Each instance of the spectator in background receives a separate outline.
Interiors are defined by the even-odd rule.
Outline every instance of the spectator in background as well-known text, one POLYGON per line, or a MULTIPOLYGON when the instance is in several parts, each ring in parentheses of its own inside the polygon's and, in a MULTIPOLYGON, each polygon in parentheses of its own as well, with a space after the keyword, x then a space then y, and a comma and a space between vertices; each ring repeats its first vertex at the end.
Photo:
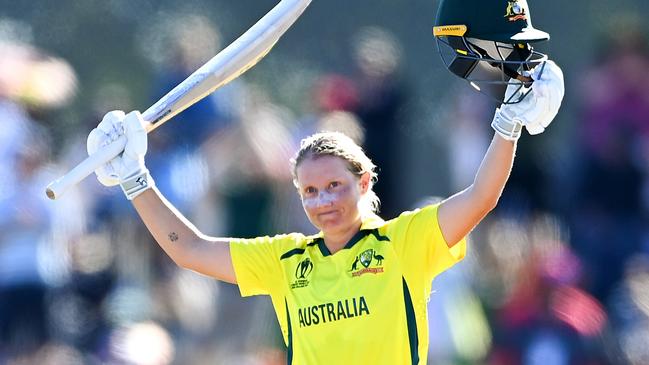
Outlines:
POLYGON ((68 63, 63 60, 49 56, 40 50, 26 44, 0 40, 0 108, 0 119, 2 123, 0 130, 0 199, 14 191, 16 181, 13 173, 16 168, 15 164, 18 153, 29 146, 28 140, 38 127, 38 123, 29 115, 39 109, 50 109, 59 107, 69 101, 76 88, 76 76, 68 63))
MULTIPOLYGON (((292 131, 292 149, 297 150, 302 139, 319 132, 341 132, 348 136, 359 145, 364 145, 365 137, 365 131, 358 117, 353 111, 357 109, 359 101, 358 89, 354 81, 345 75, 332 73, 321 75, 317 78, 312 86, 308 105, 304 108, 309 111, 297 120, 292 131)), ((303 213, 303 209, 299 200, 295 198, 294 190, 290 187, 287 191, 283 191, 284 203, 287 208, 284 214, 287 218, 287 224, 279 225, 285 230, 292 231, 313 232, 313 227, 303 213)))
POLYGON ((15 169, 15 181, 17 188, 0 200, 0 341, 0 351, 16 352, 31 351, 39 347, 46 340, 46 315, 45 298, 48 287, 47 279, 42 260, 47 248, 51 222, 47 203, 40 193, 44 182, 39 176, 39 170, 45 161, 48 142, 40 135, 29 135, 14 158, 13 165, 15 169))
MULTIPOLYGON (((284 166, 292 151, 291 136, 283 121, 292 118, 288 111, 272 103, 266 94, 250 86, 244 102, 246 111, 239 122, 217 134, 213 134, 201 149, 204 156, 217 157, 206 160, 211 175, 209 197, 212 207, 219 206, 221 211, 211 215, 213 221, 207 222, 199 216, 195 217, 204 223, 200 227, 209 227, 221 223, 220 230, 230 236, 255 236, 278 231, 278 226, 285 227, 296 217, 298 212, 287 211, 285 199, 294 191, 284 189, 291 182, 291 175, 284 166)), ((240 363, 245 356, 259 356, 266 351, 282 351, 280 328, 273 319, 273 310, 270 301, 263 297, 251 298, 242 301, 237 287, 223 283, 217 283, 220 289, 216 328, 223 328, 235 323, 244 324, 225 332, 219 331, 214 334, 213 339, 222 349, 221 354, 228 359, 223 362, 240 363)))
POLYGON ((633 255, 625 264, 623 279, 616 286, 609 302, 611 316, 614 321, 613 326, 614 337, 618 340, 621 352, 631 365, 649 364, 649 348, 646 341, 649 337, 649 257, 647 253, 633 255))
POLYGON ((363 127, 361 121, 354 112, 359 106, 359 92, 354 80, 339 74, 326 74, 317 79, 313 86, 312 93, 312 106, 313 112, 298 120, 298 127, 295 144, 296 149, 301 139, 318 132, 329 131, 343 133, 351 138, 357 144, 364 145, 366 138, 366 131, 363 127))
POLYGON ((640 25, 640 19, 624 17, 616 19, 610 26, 611 31, 607 32, 603 42, 599 46, 595 64, 584 72, 580 91, 583 96, 581 103, 583 116, 582 121, 584 128, 580 128, 582 142, 587 153, 598 159, 606 159, 612 144, 620 137, 631 138, 629 148, 635 148, 634 143, 639 143, 644 139, 649 138, 649 91, 646 86, 649 82, 649 41, 647 37, 647 29, 640 25))
POLYGON ((75 90, 76 76, 66 61, 53 57, 30 45, 13 42, 0 43, 0 119, 3 126, 0 130, 0 358, 12 359, 28 356, 48 341, 48 316, 46 297, 55 283, 60 270, 55 269, 56 263, 64 265, 65 252, 52 234, 54 214, 42 192, 50 176, 46 167, 51 155, 49 132, 44 126, 32 118, 33 114, 43 115, 52 108, 58 107, 69 101, 75 90))
POLYGON ((641 247, 642 236, 647 233, 646 208, 642 203, 642 189, 647 183, 649 160, 643 152, 649 150, 649 91, 646 86, 649 82, 649 45, 645 30, 637 23, 624 18, 622 23, 614 23, 601 48, 597 62, 584 72, 580 90, 581 100, 581 115, 579 123, 581 154, 580 170, 572 213, 575 249, 585 260, 590 283, 589 288, 600 300, 607 302, 612 286, 621 279, 625 261, 641 247))
POLYGON ((319 112, 322 113, 337 111, 351 111, 356 110, 359 106, 359 93, 358 88, 354 81, 344 75, 331 74, 322 76, 315 84, 313 92, 313 99, 319 112))
MULTIPOLYGON (((160 189, 166 192, 172 201, 182 207, 187 208, 193 206, 206 194, 209 183, 205 168, 205 162, 198 150, 203 143, 215 135, 227 130, 233 124, 239 123, 246 92, 241 80, 235 80, 190 107, 175 117, 173 125, 162 125, 151 138, 152 159, 150 164, 151 170, 156 172, 160 189), (185 169, 191 178, 180 180, 170 172, 185 169)), ((197 14, 190 14, 162 20, 164 27, 143 28, 141 50, 158 69, 154 77, 152 100, 157 100, 175 87, 203 64, 217 54, 221 47, 221 34, 215 26, 207 17, 197 14), (159 52, 151 51, 157 48, 159 52)))
POLYGON ((444 126, 446 146, 448 153, 449 176, 451 189, 456 190, 471 184, 474 178, 474 172, 478 170, 482 156, 489 146, 490 130, 488 123, 484 122, 483 115, 491 113, 495 105, 471 88, 463 88, 462 91, 450 93, 451 101, 444 100, 442 104, 449 104, 449 108, 442 111, 443 115, 442 122, 444 126))
POLYGON ((335 131, 342 132, 349 136, 359 145, 363 145, 365 140, 365 130, 354 111, 358 108, 359 102, 358 88, 354 81, 348 77, 340 74, 326 74, 319 77, 312 86, 310 102, 306 108, 310 111, 297 121, 294 139, 295 149, 299 145, 299 141, 308 136, 321 131, 335 131))
MULTIPOLYGON (((221 47, 221 34, 208 18, 202 15, 191 14, 174 18, 170 24, 166 24, 166 33, 163 38, 168 48, 160 69, 155 75, 154 88, 152 100, 158 100, 210 59, 217 54, 221 47)), ((236 101, 241 99, 237 96, 239 82, 235 81, 218 90, 218 91, 199 101, 177 116, 172 132, 167 132, 163 125, 163 133, 173 133, 173 147, 188 150, 193 150, 212 134, 217 132, 238 118, 239 106, 236 101)))
POLYGON ((572 365, 605 364, 605 349, 597 346, 604 337, 608 319, 603 305, 581 287, 581 273, 582 265, 578 257, 562 242, 544 241, 534 243, 527 257, 517 266, 514 276, 507 279, 513 281, 513 286, 496 312, 493 319, 494 331, 494 341, 489 363, 501 365, 514 364, 539 364, 572 365))
POLYGON ((369 156, 380 168, 381 179, 375 186, 377 195, 381 197, 381 216, 387 219, 393 218, 400 212, 408 208, 400 198, 400 184, 397 171, 403 157, 400 149, 403 138, 401 124, 408 123, 407 116, 403 115, 407 97, 405 88, 399 74, 399 67, 401 60, 401 50, 394 35, 384 29, 375 27, 367 27, 360 30, 354 41, 354 57, 358 71, 355 81, 358 88, 358 104, 354 112, 359 117, 362 126, 366 132, 363 146, 369 156))
POLYGON ((404 138, 400 124, 407 123, 407 118, 403 116, 406 99, 405 88, 399 74, 401 51, 396 38, 387 30, 376 27, 365 27, 358 32, 353 43, 353 56, 356 66, 356 74, 352 77, 336 74, 325 75, 316 81, 313 90, 314 113, 303 118, 300 122, 297 141, 318 131, 339 131, 345 133, 362 146, 370 158, 380 167, 381 179, 376 185, 377 194, 382 197, 380 211, 380 215, 388 220, 408 207, 400 198, 396 171, 401 161, 400 147, 404 138))

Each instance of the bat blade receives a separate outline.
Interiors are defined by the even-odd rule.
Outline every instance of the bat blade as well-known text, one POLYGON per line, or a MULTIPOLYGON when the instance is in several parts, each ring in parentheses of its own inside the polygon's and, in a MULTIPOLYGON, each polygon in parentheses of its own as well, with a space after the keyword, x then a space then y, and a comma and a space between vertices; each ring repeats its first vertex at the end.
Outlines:
MULTIPOLYGON (((141 114, 146 123, 145 127, 148 133, 198 101, 239 76, 259 62, 272 48, 280 38, 300 16, 312 0, 281 0, 276 6, 243 34, 145 111, 141 114)), ((123 150, 127 139, 123 137, 117 141, 89 156, 82 162, 60 178, 50 183, 46 189, 46 195, 51 199, 56 199, 63 195, 66 191, 92 173, 98 168, 120 154, 123 150)))

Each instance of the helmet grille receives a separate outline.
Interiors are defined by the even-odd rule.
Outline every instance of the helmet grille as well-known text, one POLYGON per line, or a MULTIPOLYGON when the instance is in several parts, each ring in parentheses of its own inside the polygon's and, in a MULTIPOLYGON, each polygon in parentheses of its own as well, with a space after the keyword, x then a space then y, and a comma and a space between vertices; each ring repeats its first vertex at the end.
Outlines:
POLYGON ((445 66, 455 75, 466 80, 477 90, 495 99, 501 103, 510 104, 520 102, 531 90, 527 87, 522 94, 518 91, 531 84, 526 84, 516 79, 548 58, 547 56, 536 51, 528 43, 511 44, 472 38, 453 36, 438 36, 436 38, 439 52, 445 66), (509 85, 518 85, 517 92, 509 94, 505 100, 505 93, 509 85))

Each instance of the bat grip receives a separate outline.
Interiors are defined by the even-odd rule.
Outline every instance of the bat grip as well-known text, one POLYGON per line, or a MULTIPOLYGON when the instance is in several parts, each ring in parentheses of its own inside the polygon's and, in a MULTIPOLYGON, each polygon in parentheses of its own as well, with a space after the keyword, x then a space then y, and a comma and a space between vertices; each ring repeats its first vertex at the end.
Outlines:
POLYGON ((93 154, 89 156, 66 174, 48 185, 46 191, 48 198, 55 200, 64 194, 70 187, 74 186, 101 166, 117 156, 124 150, 127 139, 125 136, 120 136, 117 140, 98 150, 93 154))

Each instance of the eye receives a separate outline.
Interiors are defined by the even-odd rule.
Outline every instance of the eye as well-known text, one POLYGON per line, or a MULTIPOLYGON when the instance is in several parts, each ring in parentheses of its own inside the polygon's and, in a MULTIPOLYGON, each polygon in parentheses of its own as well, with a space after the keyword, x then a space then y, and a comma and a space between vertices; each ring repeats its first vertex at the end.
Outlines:
POLYGON ((306 187, 304 190, 305 195, 312 195, 317 193, 317 189, 316 189, 313 187, 309 186, 310 187, 306 187))
POLYGON ((337 187, 340 186, 340 182, 336 181, 334 181, 329 184, 329 188, 332 189, 337 187))

